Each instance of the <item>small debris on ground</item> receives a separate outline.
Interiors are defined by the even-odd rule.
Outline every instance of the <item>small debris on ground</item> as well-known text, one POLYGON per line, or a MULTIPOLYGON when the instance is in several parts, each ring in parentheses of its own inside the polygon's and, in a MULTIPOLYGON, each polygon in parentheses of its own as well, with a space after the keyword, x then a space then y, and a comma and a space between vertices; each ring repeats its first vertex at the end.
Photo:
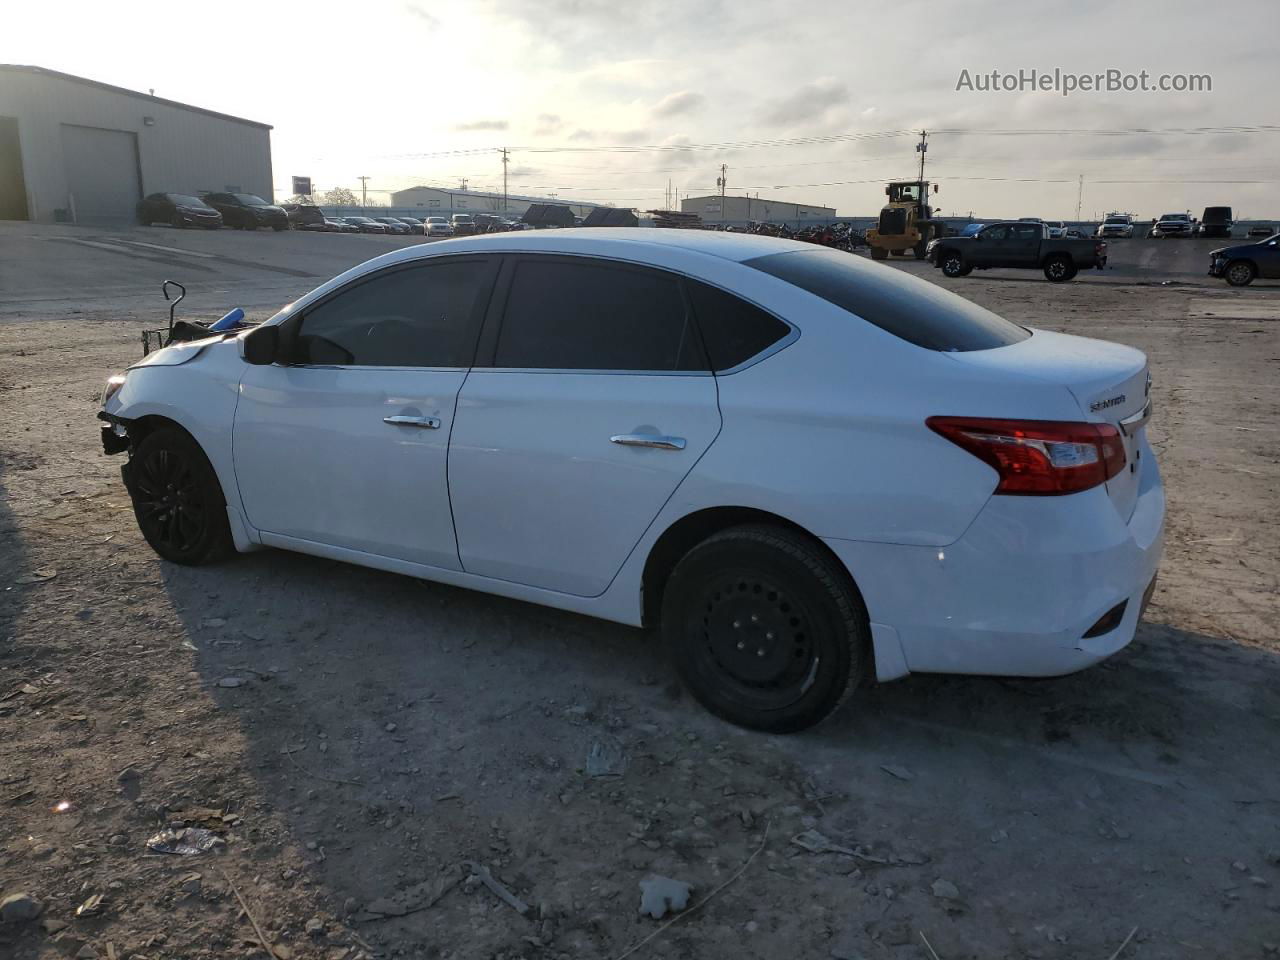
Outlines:
POLYGON ((656 920, 661 919, 669 912, 678 912, 686 908, 693 888, 687 883, 664 876, 653 874, 640 881, 641 898, 639 912, 647 915, 656 920))
POLYGON ((203 828, 188 827, 180 829, 167 829, 155 834, 147 840, 146 845, 150 850, 160 853, 183 855, 196 855, 224 847, 226 841, 211 830, 203 828))

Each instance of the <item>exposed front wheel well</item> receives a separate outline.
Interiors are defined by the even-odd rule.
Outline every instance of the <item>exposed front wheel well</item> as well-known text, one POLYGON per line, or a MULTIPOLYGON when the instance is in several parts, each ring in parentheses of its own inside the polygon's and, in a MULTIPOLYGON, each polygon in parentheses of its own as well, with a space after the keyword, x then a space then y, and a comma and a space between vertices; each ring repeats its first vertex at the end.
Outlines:
POLYGON ((677 521, 660 536, 651 548, 645 564, 642 580, 642 624, 647 627, 659 624, 663 595, 668 578, 679 561, 696 545, 726 529, 746 524, 767 524, 794 531, 811 540, 821 550, 830 554, 843 570, 843 565, 822 541, 799 525, 778 515, 754 508, 725 506, 705 509, 688 515, 677 521))

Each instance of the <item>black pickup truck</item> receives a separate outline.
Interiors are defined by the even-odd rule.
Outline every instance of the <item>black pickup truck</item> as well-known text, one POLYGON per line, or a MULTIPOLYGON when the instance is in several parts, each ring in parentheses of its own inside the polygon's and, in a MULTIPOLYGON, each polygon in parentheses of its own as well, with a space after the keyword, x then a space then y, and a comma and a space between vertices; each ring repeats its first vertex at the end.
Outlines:
POLYGON ((975 269, 1008 268, 1040 269, 1051 282, 1064 282, 1070 280, 1083 268, 1104 268, 1107 258, 1106 242, 1091 238, 1049 238, 1047 229, 1042 223, 1022 222, 1005 222, 986 225, 976 235, 937 238, 928 245, 926 257, 948 277, 964 277, 975 269))

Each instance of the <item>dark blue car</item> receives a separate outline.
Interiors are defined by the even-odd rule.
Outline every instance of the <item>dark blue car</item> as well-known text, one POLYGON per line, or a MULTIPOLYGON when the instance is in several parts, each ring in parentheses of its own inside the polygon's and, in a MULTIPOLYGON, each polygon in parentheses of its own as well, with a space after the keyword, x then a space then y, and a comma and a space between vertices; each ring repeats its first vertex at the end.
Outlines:
POLYGON ((1209 276, 1224 278, 1231 286, 1246 286, 1256 278, 1273 279, 1280 278, 1280 234, 1275 234, 1258 242, 1223 248, 1210 252, 1209 276))

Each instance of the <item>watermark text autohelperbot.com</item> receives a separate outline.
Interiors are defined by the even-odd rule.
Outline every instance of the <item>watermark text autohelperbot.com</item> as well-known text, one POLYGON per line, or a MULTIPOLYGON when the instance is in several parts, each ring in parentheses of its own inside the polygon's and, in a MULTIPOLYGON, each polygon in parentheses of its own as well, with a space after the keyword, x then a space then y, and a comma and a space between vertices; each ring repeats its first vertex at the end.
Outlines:
POLYGON ((1113 68, 1094 73, 1075 73, 1056 68, 1051 71, 1025 68, 1009 72, 997 71, 972 71, 961 69, 955 88, 955 92, 994 93, 1044 92, 1060 94, 1063 98, 1078 93, 1211 93, 1213 85, 1210 74, 1154 74, 1146 70, 1132 72, 1113 68))

